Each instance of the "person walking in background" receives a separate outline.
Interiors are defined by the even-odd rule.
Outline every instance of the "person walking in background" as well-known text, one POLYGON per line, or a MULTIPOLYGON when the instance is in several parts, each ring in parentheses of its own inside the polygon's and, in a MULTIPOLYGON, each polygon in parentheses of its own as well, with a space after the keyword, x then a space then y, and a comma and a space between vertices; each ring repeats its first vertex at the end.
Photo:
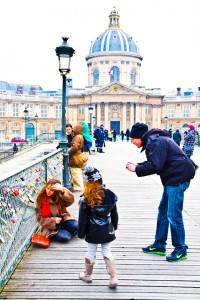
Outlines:
POLYGON ((168 132, 169 133, 169 137, 172 138, 172 129, 170 128, 168 132))
POLYGON ((193 154, 194 150, 195 139, 196 133, 195 127, 192 125, 187 126, 189 127, 189 128, 188 132, 184 132, 184 140, 183 147, 182 149, 185 154, 190 158, 193 154))
POLYGON ((127 142, 129 142, 130 136, 130 130, 128 128, 126 131, 126 136, 127 142))
POLYGON ((111 251, 111 247, 110 243, 115 239, 115 230, 117 230, 118 224, 118 216, 116 203, 117 201, 117 196, 110 190, 105 188, 103 185, 102 177, 99 171, 95 168, 91 167, 87 167, 84 176, 85 188, 82 196, 80 202, 78 224, 78 238, 84 238, 88 244, 87 251, 85 258, 85 271, 79 274, 79 278, 85 282, 89 283, 92 282, 92 276, 98 244, 101 244, 101 251, 106 265, 107 271, 110 276, 109 285, 110 288, 115 288, 118 284, 117 274, 116 270, 114 257, 111 251))
POLYGON ((103 149, 104 143, 104 132, 103 125, 99 126, 101 127, 97 127, 97 128, 94 132, 94 138, 96 139, 95 143, 96 143, 97 152, 102 153, 104 153, 103 149))
POLYGON ((146 124, 142 123, 137 123, 132 126, 130 137, 131 137, 131 143, 145 151, 147 161, 140 163, 136 163, 128 162, 125 168, 131 172, 135 172, 138 177, 151 175, 154 174, 159 174, 164 188, 163 193, 158 210, 156 234, 155 235, 155 241, 149 246, 142 248, 145 253, 162 255, 166 255, 166 248, 169 224, 171 231, 172 244, 174 247, 174 251, 166 257, 167 261, 172 262, 176 262, 187 258, 187 249, 188 247, 185 242, 185 232, 182 214, 184 199, 184 193, 190 184, 190 180, 195 176, 195 170, 190 160, 173 140, 169 138, 168 133, 166 130, 155 129, 149 130, 146 124))
POLYGON ((124 137, 125 135, 123 130, 122 129, 120 136, 121 134, 121 138, 122 142, 124 141, 124 137))
POLYGON ((180 143, 182 139, 181 134, 180 135, 179 129, 175 129, 177 130, 173 133, 173 139, 177 144, 178 145, 180 146, 180 143))
POLYGON ((79 124, 74 127, 74 136, 71 143, 71 146, 68 151, 69 156, 69 160, 68 165, 70 167, 72 184, 73 186, 73 191, 80 191, 82 192, 84 188, 83 179, 83 175, 88 160, 88 156, 84 151, 83 146, 84 148, 83 128, 82 124, 79 124))
POLYGON ((14 143, 13 150, 13 154, 17 153, 18 152, 18 148, 16 144, 17 143, 14 143))
POLYGON ((117 134, 115 128, 113 131, 113 139, 115 143, 116 141, 117 134))
POLYGON ((60 180, 57 178, 53 178, 48 181, 40 191, 36 198, 36 218, 40 226, 40 231, 42 236, 61 242, 66 242, 70 240, 77 232, 77 226, 78 224, 74 217, 67 211, 67 208, 74 203, 75 198, 73 193, 66 188, 62 186, 60 180))

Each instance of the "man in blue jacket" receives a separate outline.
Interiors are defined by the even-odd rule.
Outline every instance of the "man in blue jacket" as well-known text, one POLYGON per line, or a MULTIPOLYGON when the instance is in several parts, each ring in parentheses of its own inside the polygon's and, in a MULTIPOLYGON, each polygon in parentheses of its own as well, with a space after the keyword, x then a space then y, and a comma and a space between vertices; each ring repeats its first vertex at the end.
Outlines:
POLYGON ((190 160, 175 142, 170 138, 168 133, 166 130, 154 129, 148 130, 147 124, 141 123, 135 123, 132 127, 130 136, 132 144, 139 148, 142 148, 141 152, 145 150, 147 161, 136 164, 129 162, 126 165, 126 169, 132 172, 135 172, 138 177, 155 174, 159 175, 164 188, 163 194, 160 203, 158 210, 156 234, 155 235, 155 241, 149 246, 142 248, 142 250, 146 253, 162 255, 166 255, 166 248, 169 224, 171 230, 172 244, 174 247, 174 251, 166 257, 167 261, 172 262, 183 260, 187 258, 187 249, 188 247, 185 242, 185 232, 182 214, 185 190, 190 186, 190 180, 195 176, 195 170, 190 160))

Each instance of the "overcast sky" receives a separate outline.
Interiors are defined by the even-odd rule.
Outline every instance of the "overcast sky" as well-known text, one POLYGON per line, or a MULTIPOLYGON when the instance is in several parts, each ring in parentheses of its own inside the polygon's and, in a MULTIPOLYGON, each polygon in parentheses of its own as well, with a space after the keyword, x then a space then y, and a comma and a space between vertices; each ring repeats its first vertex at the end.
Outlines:
POLYGON ((120 15, 120 23, 122 30, 131 36, 138 44, 143 59, 141 69, 141 84, 148 88, 160 88, 164 91, 176 90, 179 86, 184 90, 191 88, 196 91, 200 84, 200 0, 87 0, 1 0, 1 16, 0 20, 1 36, 0 59, 0 81, 28 84, 39 85, 45 90, 56 90, 61 88, 62 82, 58 69, 58 64, 55 49, 62 41, 61 36, 69 36, 69 44, 77 51, 72 59, 70 76, 73 80, 73 87, 80 88, 87 86, 87 67, 85 59, 89 52, 91 42, 108 28, 109 16, 114 4, 120 15))

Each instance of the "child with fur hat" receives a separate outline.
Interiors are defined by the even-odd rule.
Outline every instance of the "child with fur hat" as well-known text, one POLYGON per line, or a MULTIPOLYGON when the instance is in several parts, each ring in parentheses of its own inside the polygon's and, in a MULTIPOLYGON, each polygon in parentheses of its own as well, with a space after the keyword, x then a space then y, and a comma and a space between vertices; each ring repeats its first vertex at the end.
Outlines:
POLYGON ((110 276, 109 285, 110 288, 115 288, 118 284, 117 276, 114 257, 111 251, 111 247, 110 242, 115 239, 115 231, 118 225, 118 216, 116 203, 117 201, 117 196, 110 190, 104 187, 101 174, 96 168, 91 167, 87 167, 84 176, 84 182, 85 188, 80 200, 78 227, 78 238, 84 238, 88 244, 87 251, 85 258, 85 271, 79 274, 79 278, 85 282, 90 283, 92 282, 92 274, 95 261, 98 244, 101 244, 101 251, 106 265, 107 271, 110 276))

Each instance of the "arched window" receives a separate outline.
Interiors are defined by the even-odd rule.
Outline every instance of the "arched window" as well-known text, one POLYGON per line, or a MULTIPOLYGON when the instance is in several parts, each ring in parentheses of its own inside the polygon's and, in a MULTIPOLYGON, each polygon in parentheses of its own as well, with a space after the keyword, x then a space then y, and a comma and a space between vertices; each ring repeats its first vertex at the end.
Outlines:
POLYGON ((136 81, 136 74, 133 68, 131 71, 130 77, 130 81, 132 86, 135 85, 136 81))
POLYGON ((93 84, 94 86, 98 86, 99 84, 99 73, 98 69, 94 69, 93 76, 93 84))
POLYGON ((114 68, 113 66, 109 72, 110 78, 110 83, 115 82, 119 82, 120 80, 120 72, 119 68, 115 66, 114 68))
POLYGON ((188 126, 188 124, 183 124, 183 128, 187 128, 188 126))

